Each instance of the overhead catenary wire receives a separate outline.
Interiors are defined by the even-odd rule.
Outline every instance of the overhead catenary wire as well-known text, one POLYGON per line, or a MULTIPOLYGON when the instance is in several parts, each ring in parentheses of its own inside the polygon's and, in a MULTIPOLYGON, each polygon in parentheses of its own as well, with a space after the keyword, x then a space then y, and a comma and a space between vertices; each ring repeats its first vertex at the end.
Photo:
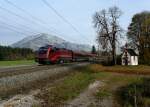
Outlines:
MULTIPOLYGON (((4 7, 0 6, 0 9, 7 12, 8 13, 17 17, 19 17, 21 19, 25 21, 28 21, 28 23, 34 23, 34 24, 37 24, 37 23, 31 20, 24 17, 12 11, 10 11, 9 9, 5 8, 4 7)), ((21 8, 17 8, 17 9, 21 9, 23 13, 25 10, 22 9, 21 8)), ((61 34, 57 32, 58 33, 54 32, 54 33, 56 33, 56 34, 61 34)), ((17 5, 14 5, 16 7, 17 5)), ((8 0, 7 0, 8 1, 8 0)), ((27 12, 26 12, 27 13, 27 12)), ((33 18, 33 17, 32 18, 33 18)), ((62 35, 62 34, 61 35, 62 35)), ((72 39, 72 38, 71 39, 72 39)), ((76 40, 75 41, 76 41, 76 40)))
MULTIPOLYGON (((10 10, 5 8, 1 6, 0 5, 0 9, 7 12, 8 13, 20 18, 21 19, 25 21, 27 21, 27 19, 24 17, 20 15, 15 13, 16 12, 10 11, 10 10)), ((36 23, 34 21, 28 20, 28 22, 31 23, 36 23), (31 22, 29 22, 29 21, 30 21, 31 22)))
MULTIPOLYGON (((24 9, 15 4, 9 0, 4 0, 5 2, 16 8, 20 11, 21 11, 30 17, 35 21, 35 20, 39 23, 44 25, 48 25, 46 24, 48 23, 36 17, 30 13, 28 12, 24 9)), ((53 27, 49 27, 51 28, 47 28, 49 29, 52 30, 50 29, 57 30, 53 27)))
POLYGON ((18 25, 22 27, 26 30, 31 31, 31 30, 35 33, 40 33, 35 30, 37 29, 35 29, 23 24, 20 24, 18 21, 10 19, 10 18, 2 16, 0 16, 1 19, 4 20, 10 20, 8 21, 12 20, 12 22, 16 25, 18 25))
MULTIPOLYGON (((14 15, 14 16, 19 17, 21 19, 29 23, 33 23, 37 25, 37 23, 35 21, 30 20, 30 19, 26 18, 18 14, 17 14, 15 12, 13 12, 8 9, 5 8, 3 7, 1 5, 0 8, 1 10, 3 10, 9 13, 10 14, 14 15)), ((47 28, 44 27, 46 30, 47 28)), ((55 32, 51 30, 52 32, 55 32)), ((50 30, 50 29, 47 29, 50 30)), ((39 26, 39 24, 38 25, 39 26)), ((43 27, 43 26, 42 26, 43 27)))
MULTIPOLYGON (((9 0, 4 0, 5 2, 16 8, 24 13, 30 17, 35 21, 36 19, 36 22, 41 23, 39 24, 46 25, 47 27, 47 22, 44 21, 36 17, 28 12, 24 9, 15 4, 9 0)), ((65 34, 59 33, 58 32, 54 27, 48 27, 48 31, 49 30, 53 32, 58 35, 63 35, 65 34)), ((21 19, 22 17, 21 18, 20 15, 15 14, 15 16, 19 16, 21 19)), ((12 14, 12 12, 10 12, 7 8, 7 11, 8 12, 12 14)), ((68 38, 73 39, 71 38, 67 36, 68 38)), ((2 8, 4 10, 6 10, 6 9, 2 8)), ((77 40, 72 40, 75 41, 77 40)), ((46 29, 47 29, 47 28, 46 27, 46 29)))
POLYGON ((18 31, 10 27, 6 26, 0 24, 0 27, 5 29, 11 31, 24 35, 28 35, 23 32, 18 31))
POLYGON ((51 5, 49 5, 51 4, 46 1, 48 0, 42 0, 43 3, 48 7, 59 17, 66 23, 77 33, 82 37, 87 40, 89 41, 87 37, 81 33, 80 32, 73 24, 64 17, 51 5))
POLYGON ((12 2, 8 0, 4 0, 5 2, 13 6, 19 10, 25 13, 33 19, 38 21, 39 22, 43 24, 48 24, 42 20, 41 20, 38 18, 34 16, 28 12, 24 9, 18 6, 12 2))
POLYGON ((0 19, 0 23, 4 24, 2 25, 7 25, 8 27, 12 27, 14 29, 20 30, 18 29, 23 30, 25 30, 25 32, 29 33, 33 33, 32 34, 37 32, 28 31, 30 30, 23 29, 19 27, 17 27, 14 25, 8 24, 5 22, 1 20, 0 19))

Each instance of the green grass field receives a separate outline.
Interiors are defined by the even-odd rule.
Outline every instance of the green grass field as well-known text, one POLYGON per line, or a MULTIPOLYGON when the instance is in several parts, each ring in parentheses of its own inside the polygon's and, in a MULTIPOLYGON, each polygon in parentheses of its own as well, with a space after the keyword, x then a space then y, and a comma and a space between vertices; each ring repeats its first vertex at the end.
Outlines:
POLYGON ((12 66, 23 65, 30 65, 35 64, 37 63, 33 60, 19 60, 15 61, 0 61, 0 67, 8 66, 12 66))

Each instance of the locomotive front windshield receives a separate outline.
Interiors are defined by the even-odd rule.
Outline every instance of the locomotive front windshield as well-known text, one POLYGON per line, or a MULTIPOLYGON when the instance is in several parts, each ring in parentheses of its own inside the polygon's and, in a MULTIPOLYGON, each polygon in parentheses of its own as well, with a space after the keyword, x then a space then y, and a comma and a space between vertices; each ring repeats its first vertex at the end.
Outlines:
POLYGON ((43 47, 41 47, 38 52, 40 54, 46 54, 48 49, 49 48, 43 47))

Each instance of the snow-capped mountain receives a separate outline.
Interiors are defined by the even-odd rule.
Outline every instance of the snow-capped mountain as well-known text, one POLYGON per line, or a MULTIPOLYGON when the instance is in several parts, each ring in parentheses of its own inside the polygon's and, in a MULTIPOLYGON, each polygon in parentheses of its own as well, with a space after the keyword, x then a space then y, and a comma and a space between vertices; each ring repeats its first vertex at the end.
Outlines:
POLYGON ((62 39, 56 36, 48 34, 42 33, 41 34, 33 35, 34 36, 29 36, 11 45, 13 47, 26 48, 30 48, 34 50, 35 52, 39 47, 43 46, 48 45, 53 45, 60 48, 64 48, 73 50, 82 51, 91 51, 91 46, 87 45, 72 43, 62 39))

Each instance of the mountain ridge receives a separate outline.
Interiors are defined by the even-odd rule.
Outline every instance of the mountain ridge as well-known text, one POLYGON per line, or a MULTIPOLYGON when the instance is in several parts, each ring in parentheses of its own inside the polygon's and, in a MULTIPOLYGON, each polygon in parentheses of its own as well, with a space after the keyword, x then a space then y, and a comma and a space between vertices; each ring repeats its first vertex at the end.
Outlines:
POLYGON ((64 48, 78 51, 91 51, 91 47, 90 45, 82 44, 73 43, 65 40, 57 36, 44 33, 39 33, 41 34, 33 35, 29 36, 24 38, 21 40, 17 42, 12 44, 11 47, 27 48, 33 49, 34 51, 38 50, 39 47, 47 45, 53 45, 60 48, 64 48))

